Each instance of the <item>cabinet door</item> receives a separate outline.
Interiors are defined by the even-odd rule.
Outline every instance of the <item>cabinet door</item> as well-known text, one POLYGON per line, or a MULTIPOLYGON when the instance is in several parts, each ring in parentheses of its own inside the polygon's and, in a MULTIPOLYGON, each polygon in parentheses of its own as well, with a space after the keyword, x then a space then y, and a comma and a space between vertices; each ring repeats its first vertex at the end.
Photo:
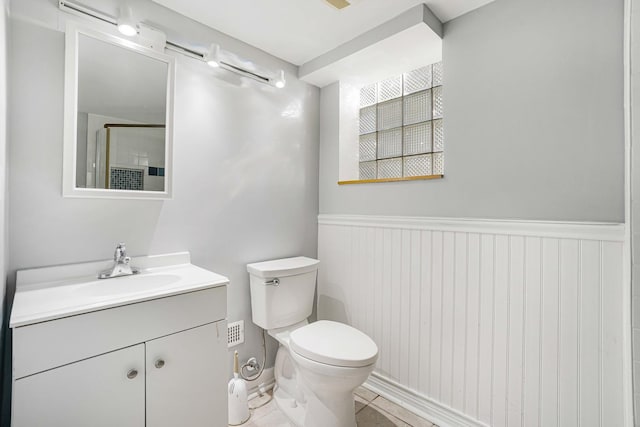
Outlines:
POLYGON ((174 427, 178 426, 201 427, 226 427, 228 415, 227 402, 227 368, 226 321, 220 321, 150 341, 146 343, 146 384, 147 406, 147 427, 174 427))
POLYGON ((84 360, 19 379, 14 382, 13 397, 12 427, 145 427, 145 412, 144 343, 134 346, 84 360))

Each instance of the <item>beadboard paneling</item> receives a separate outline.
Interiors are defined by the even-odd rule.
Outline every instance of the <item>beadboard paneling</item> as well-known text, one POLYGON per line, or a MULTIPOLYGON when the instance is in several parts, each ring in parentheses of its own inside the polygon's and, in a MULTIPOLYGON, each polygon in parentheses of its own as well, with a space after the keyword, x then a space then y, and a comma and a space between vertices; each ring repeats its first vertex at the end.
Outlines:
POLYGON ((319 222, 319 242, 318 317, 346 322, 369 334, 379 346, 379 358, 374 375, 378 384, 385 383, 383 390, 395 388, 423 400, 422 410, 443 425, 453 425, 452 418, 462 425, 566 427, 624 425, 623 400, 623 306, 626 302, 622 276, 623 227, 615 224, 601 224, 494 221, 320 215, 319 222))

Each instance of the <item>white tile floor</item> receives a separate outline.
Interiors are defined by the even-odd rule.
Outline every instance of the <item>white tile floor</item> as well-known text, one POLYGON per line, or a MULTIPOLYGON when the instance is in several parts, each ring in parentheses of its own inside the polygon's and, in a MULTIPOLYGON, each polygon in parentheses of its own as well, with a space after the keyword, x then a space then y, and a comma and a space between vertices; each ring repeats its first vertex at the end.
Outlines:
MULTIPOLYGON (((360 386, 355 392, 356 420, 359 427, 437 427, 432 423, 416 415, 378 395, 360 386)), ((242 427, 291 427, 286 418, 279 410, 273 400, 263 406, 259 406, 270 398, 270 394, 256 398, 249 402, 250 408, 257 407, 251 410, 251 417, 242 427)))

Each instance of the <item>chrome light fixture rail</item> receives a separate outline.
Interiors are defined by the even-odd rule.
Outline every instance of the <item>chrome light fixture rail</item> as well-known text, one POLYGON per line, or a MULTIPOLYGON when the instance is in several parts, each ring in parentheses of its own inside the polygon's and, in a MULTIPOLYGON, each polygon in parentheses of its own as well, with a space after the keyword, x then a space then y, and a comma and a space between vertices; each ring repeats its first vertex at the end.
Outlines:
MULTIPOLYGON (((219 67, 226 70, 277 88, 283 88, 286 83, 284 76, 284 70, 280 70, 276 72, 271 76, 267 75, 263 75, 235 64, 222 60, 220 54, 221 50, 219 45, 213 44, 206 52, 199 52, 177 43, 164 39, 164 48, 197 59, 201 60, 213 67, 219 67)), ((120 9, 120 16, 116 17, 111 16, 74 0, 59 0, 59 8, 66 12, 81 16, 94 18, 106 23, 116 26, 123 35, 131 37, 141 34, 146 30, 150 30, 157 33, 160 32, 152 27, 135 21, 134 17, 134 13, 131 6, 125 4, 120 9)))

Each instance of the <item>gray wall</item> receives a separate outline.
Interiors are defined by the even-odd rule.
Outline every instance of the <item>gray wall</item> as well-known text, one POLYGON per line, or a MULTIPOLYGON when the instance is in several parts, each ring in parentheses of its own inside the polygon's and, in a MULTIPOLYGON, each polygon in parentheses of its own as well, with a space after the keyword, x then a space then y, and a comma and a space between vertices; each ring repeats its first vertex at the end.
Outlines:
MULTIPOLYGON (((9 31, 8 20, 8 0, 0 0, 0 324, 2 326, 5 295, 6 289, 5 285, 6 271, 6 266, 8 255, 7 250, 7 238, 6 213, 7 205, 6 200, 7 196, 6 189, 7 163, 6 159, 7 151, 7 127, 8 123, 7 116, 7 64, 9 31)), ((0 343, 3 335, 0 332, 0 343)))
MULTIPOLYGON (((88 113, 85 113, 78 111, 77 118, 77 133, 76 137, 77 153, 77 158, 82 159, 87 159, 87 143, 88 121, 88 113)), ((76 164, 76 187, 86 187, 87 179, 87 161, 78 161, 76 164)))
POLYGON ((321 90, 320 209, 321 213, 462 217, 556 220, 624 221, 623 180, 623 0, 497 0, 488 5, 449 22, 445 27, 443 58, 445 73, 445 178, 441 180, 338 186, 338 91, 335 84, 321 90))
POLYGON ((9 0, 0 0, 0 426, 8 425, 8 418, 6 414, 11 406, 4 392, 7 382, 5 376, 8 371, 5 367, 11 358, 4 351, 4 342, 9 336, 6 332, 4 318, 6 314, 5 310, 6 298, 6 273, 8 256, 7 213, 8 206, 7 201, 7 145, 8 125, 7 94, 8 87, 7 82, 9 31, 8 12, 9 0))
POLYGON ((633 347, 633 377, 635 426, 640 426, 640 135, 640 25, 640 9, 638 0, 633 0, 631 11, 631 41, 630 60, 631 82, 630 92, 631 100, 631 178, 631 216, 630 221, 632 241, 632 315, 633 347))
MULTIPOLYGON (((287 88, 280 90, 219 70, 213 70, 203 62, 177 55, 174 151, 174 199, 165 201, 72 199, 61 197, 63 116, 64 34, 49 28, 57 26, 57 3, 44 0, 27 0, 38 7, 24 8, 25 0, 12 5, 11 85, 13 89, 9 103, 12 126, 10 137, 9 274, 24 268, 111 258, 117 241, 125 241, 131 255, 156 254, 190 250, 193 263, 229 277, 231 282, 228 291, 228 317, 230 321, 245 319, 246 343, 238 348, 242 361, 251 356, 261 357, 261 339, 258 330, 251 322, 249 283, 245 263, 296 255, 317 256, 318 177, 318 89, 294 79, 295 67, 161 8, 149 2, 145 3, 151 20, 166 20, 186 38, 207 44, 218 39, 224 48, 272 69, 286 68, 287 88)), ((276 346, 271 341, 269 366, 276 346)))

